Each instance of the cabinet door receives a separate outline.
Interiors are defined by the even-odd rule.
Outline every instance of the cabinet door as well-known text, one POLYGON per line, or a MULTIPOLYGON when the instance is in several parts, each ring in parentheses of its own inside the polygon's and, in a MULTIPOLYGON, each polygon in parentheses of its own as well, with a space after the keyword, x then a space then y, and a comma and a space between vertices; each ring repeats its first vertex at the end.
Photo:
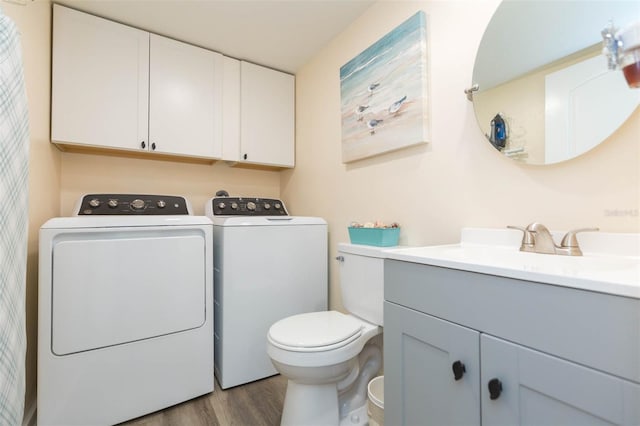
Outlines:
POLYGON ((236 162, 240 161, 240 91, 241 84, 240 79, 240 61, 236 59, 224 56, 224 61, 223 84, 223 99, 222 126, 223 132, 222 159, 232 162, 236 162))
POLYGON ((141 143, 147 141, 148 111, 148 87, 149 33, 54 4, 53 15, 52 72, 52 110, 51 137, 53 141, 84 145, 140 150, 141 143))
POLYGON ((593 425, 640 425, 640 385, 588 368, 483 334, 481 338, 482 423, 488 425, 574 425, 578 426, 593 425), (501 392, 495 391, 493 400, 488 385, 493 379, 500 382, 501 392))
POLYGON ((295 114, 294 107, 295 99, 294 76, 246 62, 241 61, 241 161, 252 163, 286 167, 294 167, 294 128, 295 114))
POLYGON ((217 53, 153 34, 151 34, 150 45, 149 137, 150 149, 156 152, 210 158, 220 158, 222 146, 221 106, 222 98, 222 55, 217 53))
POLYGON ((385 384, 385 425, 480 425, 480 393, 479 384, 480 370, 479 347, 479 332, 388 302, 384 303, 385 330, 384 334, 385 384), (463 363, 465 372, 456 380, 452 366, 457 362, 463 363))

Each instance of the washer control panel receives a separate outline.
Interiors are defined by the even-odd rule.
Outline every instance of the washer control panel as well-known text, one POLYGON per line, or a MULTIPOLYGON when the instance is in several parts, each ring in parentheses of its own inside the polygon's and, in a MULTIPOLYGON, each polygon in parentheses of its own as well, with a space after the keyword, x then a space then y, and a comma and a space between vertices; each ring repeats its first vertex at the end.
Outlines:
POLYGON ((214 215, 235 216, 289 216, 283 202, 277 199, 263 198, 231 197, 217 197, 212 200, 212 204, 214 215))
POLYGON ((88 194, 83 196, 76 211, 78 215, 191 215, 187 200, 183 197, 177 196, 133 194, 88 194))

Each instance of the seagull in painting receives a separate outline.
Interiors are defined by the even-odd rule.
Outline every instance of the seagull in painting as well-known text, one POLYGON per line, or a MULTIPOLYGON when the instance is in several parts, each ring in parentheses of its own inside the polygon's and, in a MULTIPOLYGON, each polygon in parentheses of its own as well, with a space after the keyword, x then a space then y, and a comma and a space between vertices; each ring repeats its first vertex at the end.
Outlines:
POLYGON ((363 114, 365 110, 369 108, 369 105, 359 105, 356 109, 355 111, 357 116, 358 116, 357 121, 362 121, 363 119, 363 114))
POLYGON ((392 104, 391 105, 388 109, 389 114, 394 114, 398 112, 404 102, 406 101, 407 97, 406 95, 400 99, 392 104))
POLYGON ((375 128, 383 122, 383 120, 373 119, 372 119, 367 122, 367 126, 370 130, 370 134, 372 135, 375 134, 375 128))
POLYGON ((380 83, 373 83, 369 85, 367 89, 369 93, 369 96, 372 96, 373 92, 380 86, 380 83))

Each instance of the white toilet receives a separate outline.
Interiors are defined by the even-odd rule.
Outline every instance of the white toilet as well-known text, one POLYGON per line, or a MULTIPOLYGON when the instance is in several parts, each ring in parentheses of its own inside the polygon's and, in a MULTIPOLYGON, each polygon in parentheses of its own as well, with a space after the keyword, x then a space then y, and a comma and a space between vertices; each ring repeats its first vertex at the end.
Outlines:
POLYGON ((268 333, 267 351, 277 371, 288 378, 288 382, 281 425, 367 425, 368 421, 366 406, 368 382, 376 375, 382 364, 381 349, 369 340, 382 332, 383 318, 383 259, 385 248, 346 244, 338 244, 338 255, 342 301, 348 315, 335 311, 316 312, 296 315, 281 320, 272 325, 268 333))

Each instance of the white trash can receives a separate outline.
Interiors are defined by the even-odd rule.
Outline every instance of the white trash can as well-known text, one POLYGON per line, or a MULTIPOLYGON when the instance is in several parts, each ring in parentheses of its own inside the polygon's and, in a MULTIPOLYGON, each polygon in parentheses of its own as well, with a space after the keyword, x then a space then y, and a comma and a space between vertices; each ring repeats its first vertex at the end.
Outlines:
POLYGON ((371 380, 368 385, 368 414, 370 419, 369 426, 384 426, 384 376, 378 376, 371 380))

